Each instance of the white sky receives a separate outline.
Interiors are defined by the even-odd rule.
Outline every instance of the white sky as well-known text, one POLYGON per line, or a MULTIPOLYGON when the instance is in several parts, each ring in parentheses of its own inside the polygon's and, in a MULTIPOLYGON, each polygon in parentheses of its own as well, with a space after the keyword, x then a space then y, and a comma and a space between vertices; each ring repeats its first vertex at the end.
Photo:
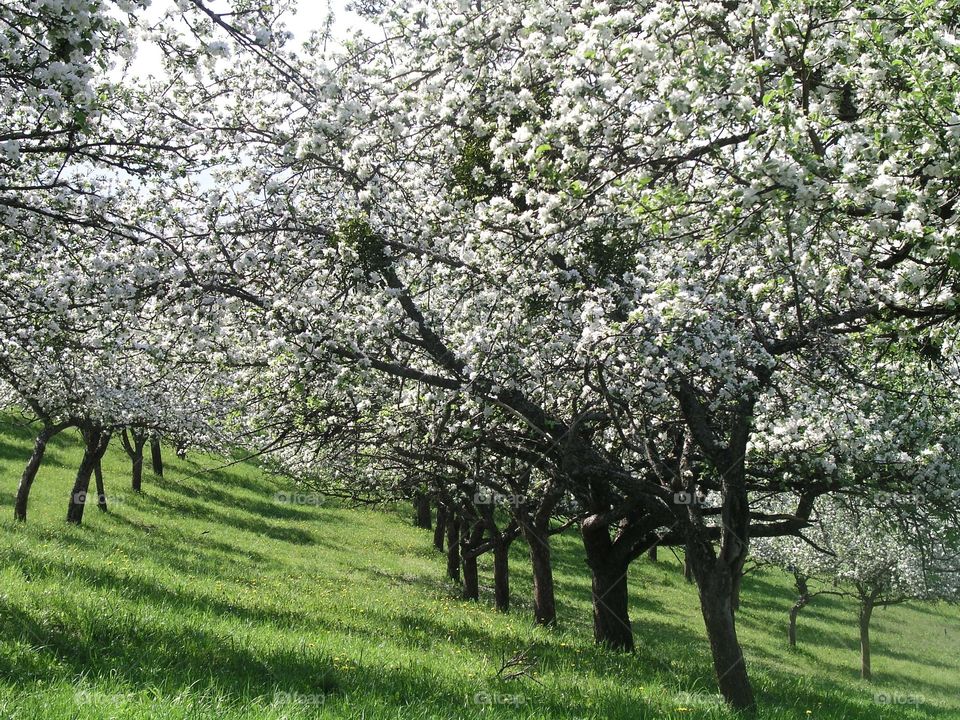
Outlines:
MULTIPOLYGON (((286 18, 287 27, 294 35, 293 43, 298 44, 306 40, 312 31, 322 29, 328 14, 332 10, 334 18, 332 33, 334 40, 345 37, 355 30, 370 26, 362 18, 346 9, 347 0, 299 0, 297 10, 293 16, 286 18)), ((161 66, 160 50, 156 46, 141 44, 132 66, 134 75, 159 75, 161 66)), ((175 0, 153 0, 147 14, 148 19, 157 19, 169 8, 175 4, 175 0)), ((208 4, 215 8, 218 6, 225 7, 227 3, 223 0, 214 0, 208 4)))

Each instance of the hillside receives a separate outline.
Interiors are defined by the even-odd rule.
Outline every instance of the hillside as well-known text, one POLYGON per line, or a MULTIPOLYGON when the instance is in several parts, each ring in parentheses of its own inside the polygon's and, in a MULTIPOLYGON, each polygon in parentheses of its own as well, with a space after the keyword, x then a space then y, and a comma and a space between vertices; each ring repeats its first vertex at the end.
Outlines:
MULTIPOLYGON (((0 430, 0 717, 21 720, 128 718, 293 719, 308 718, 733 718, 719 700, 694 588, 684 580, 676 557, 662 550, 659 562, 637 561, 631 575, 632 615, 639 649, 632 657, 611 654, 592 646, 588 577, 576 535, 556 538, 556 578, 561 627, 553 631, 532 628, 527 598, 530 579, 524 547, 516 542, 512 562, 513 610, 506 616, 493 612, 489 566, 482 567, 483 597, 479 604, 460 601, 426 532, 411 527, 405 509, 378 510, 277 502, 275 493, 289 489, 244 463, 222 468, 224 461, 191 453, 184 461, 167 452, 164 479, 146 473, 141 497, 129 492, 129 462, 116 442, 103 460, 110 513, 88 506, 82 528, 69 527, 62 521, 80 450, 73 434, 53 440, 31 497, 29 522, 23 526, 12 521, 13 492, 32 440, 32 432, 6 416, 0 430), (496 678, 503 659, 528 648, 534 664, 533 676, 505 682, 496 678)), ((819 597, 800 617, 798 650, 787 648, 784 625, 792 598, 787 577, 760 570, 747 576, 738 623, 764 718, 960 718, 960 611, 941 605, 911 605, 878 611, 873 625, 875 682, 860 682, 855 608, 848 601, 819 597)))

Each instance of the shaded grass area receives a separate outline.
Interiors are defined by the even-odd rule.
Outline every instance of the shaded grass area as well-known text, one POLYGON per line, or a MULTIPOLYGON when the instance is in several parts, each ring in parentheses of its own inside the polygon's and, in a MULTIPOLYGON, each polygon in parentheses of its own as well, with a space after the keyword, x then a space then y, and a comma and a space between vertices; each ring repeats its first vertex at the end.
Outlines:
MULTIPOLYGON (((513 610, 505 615, 493 612, 490 561, 483 559, 481 603, 461 602, 425 532, 411 528, 406 508, 377 511, 276 502, 275 493, 284 488, 249 464, 221 467, 223 461, 194 454, 181 461, 168 452, 163 480, 146 473, 142 496, 129 491, 129 463, 119 446, 112 447, 103 461, 110 513, 88 506, 82 528, 65 525, 66 502, 81 452, 75 433, 54 438, 36 483, 26 526, 12 522, 13 491, 32 442, 33 430, 3 415, 0 430, 0 717, 21 720, 92 718, 271 718, 734 718, 718 699, 695 590, 683 579, 678 559, 662 549, 660 562, 638 561, 631 571, 631 611, 639 649, 628 657, 594 648, 591 639, 590 583, 578 538, 573 533, 554 538, 560 627, 550 631, 532 627, 526 549, 518 541, 512 555, 513 610), (503 658, 529 648, 534 677, 508 682, 496 679, 503 658)), ((855 606, 836 597, 819 598, 801 614, 798 650, 787 648, 784 623, 792 598, 788 578, 768 570, 747 576, 738 623, 764 719, 960 718, 960 613, 944 605, 908 605, 877 612, 874 624, 874 683, 860 682, 855 606)))

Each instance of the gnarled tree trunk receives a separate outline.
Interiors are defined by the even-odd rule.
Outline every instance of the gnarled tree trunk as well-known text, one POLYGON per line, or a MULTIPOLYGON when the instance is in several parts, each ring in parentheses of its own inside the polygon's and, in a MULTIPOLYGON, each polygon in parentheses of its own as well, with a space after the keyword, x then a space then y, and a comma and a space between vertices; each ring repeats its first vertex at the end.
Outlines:
POLYGON ((728 563, 715 555, 709 541, 688 543, 687 553, 699 591, 701 610, 710 644, 719 689, 726 701, 734 708, 740 710, 750 710, 756 706, 741 647, 737 636, 733 603, 734 589, 733 571, 728 563))
POLYGON ((81 430, 85 444, 85 449, 71 494, 67 514, 67 522, 81 525, 88 493, 90 478, 103 455, 109 442, 110 434, 95 426, 89 426, 81 430))
POLYGON ((633 651, 634 639, 628 609, 628 595, 627 572, 629 562, 615 548, 610 536, 609 525, 595 514, 583 521, 581 528, 583 542, 592 576, 592 598, 594 618, 594 635, 596 643, 620 651, 633 651))

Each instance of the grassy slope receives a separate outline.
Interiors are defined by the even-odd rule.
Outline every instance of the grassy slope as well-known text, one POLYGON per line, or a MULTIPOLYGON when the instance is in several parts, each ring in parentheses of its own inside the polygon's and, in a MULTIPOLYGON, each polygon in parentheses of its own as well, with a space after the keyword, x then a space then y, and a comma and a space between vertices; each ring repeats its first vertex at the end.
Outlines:
MULTIPOLYGON (((0 419, 0 718, 57 720, 61 718, 420 718, 732 718, 718 702, 695 593, 683 579, 676 560, 662 551, 660 563, 638 562, 631 575, 633 620, 640 650, 633 656, 617 656, 593 648, 590 637, 589 582, 576 536, 558 538, 555 553, 562 628, 553 632, 531 628, 525 550, 518 543, 512 560, 515 609, 506 617, 492 611, 489 568, 483 567, 484 597, 480 604, 460 602, 426 533, 410 527, 402 514, 273 503, 276 486, 248 465, 218 471, 214 460, 195 455, 182 462, 168 454, 166 479, 145 478, 145 492, 138 498, 128 491, 128 462, 119 447, 112 447, 103 465, 114 508, 107 516, 88 505, 83 528, 64 525, 65 504, 80 453, 73 434, 54 440, 33 492, 28 525, 12 523, 12 494, 31 442, 29 430, 0 419), (502 657, 532 645, 537 678, 503 683, 494 678, 502 657)), ((819 600, 801 615, 799 650, 786 648, 783 626, 791 599, 788 581, 776 573, 749 576, 738 622, 764 718, 960 718, 960 612, 943 606, 919 605, 878 611, 874 621, 875 683, 859 682, 855 608, 834 598, 819 600), (883 704, 874 701, 877 692, 924 698, 922 704, 883 704)))

